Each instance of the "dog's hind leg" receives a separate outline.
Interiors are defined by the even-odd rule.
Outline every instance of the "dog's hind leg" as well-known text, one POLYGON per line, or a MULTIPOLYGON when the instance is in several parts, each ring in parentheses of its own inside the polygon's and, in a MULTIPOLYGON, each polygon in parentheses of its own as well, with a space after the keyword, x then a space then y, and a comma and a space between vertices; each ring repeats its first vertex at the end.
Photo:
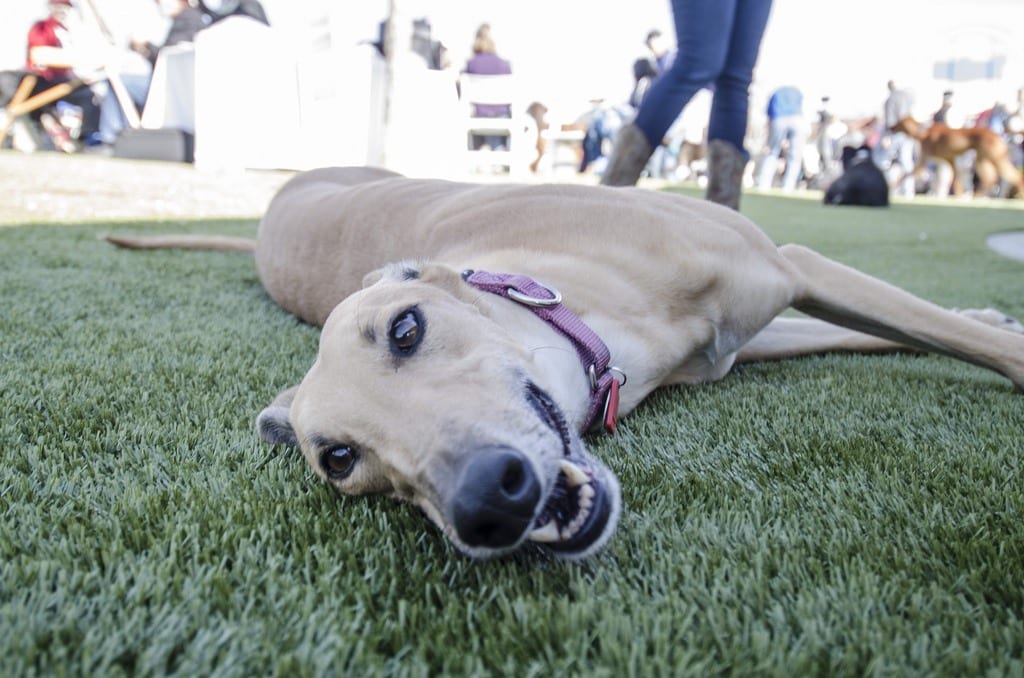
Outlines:
POLYGON ((964 180, 961 169, 957 165, 956 161, 946 159, 945 161, 951 169, 952 173, 951 191, 954 196, 958 198, 963 197, 965 193, 964 180))
POLYGON ((997 183, 999 178, 999 172, 995 164, 989 159, 980 157, 976 160, 975 167, 975 174, 978 180, 978 184, 975 196, 982 197, 988 196, 997 183))
POLYGON ((997 162, 999 173, 1005 181, 1013 187, 1010 191, 1006 193, 1006 197, 1015 197, 1019 199, 1024 199, 1024 177, 1019 169, 1010 161, 1009 157, 1004 157, 997 162))
POLYGON ((1019 388, 1024 388, 1024 336, 1019 331, 1019 323, 993 327, 983 311, 978 318, 942 308, 901 289, 848 267, 801 246, 788 245, 780 248, 780 252, 793 266, 795 289, 793 307, 816 318, 917 350, 942 354, 996 371, 1007 377, 1019 388))

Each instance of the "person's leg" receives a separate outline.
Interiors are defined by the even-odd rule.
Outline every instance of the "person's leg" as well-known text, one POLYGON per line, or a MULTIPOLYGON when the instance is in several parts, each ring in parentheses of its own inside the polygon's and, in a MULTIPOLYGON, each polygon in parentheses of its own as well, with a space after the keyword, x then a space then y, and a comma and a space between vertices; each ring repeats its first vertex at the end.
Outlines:
POLYGON ((916 180, 913 174, 916 164, 914 157, 915 143, 913 139, 904 133, 900 132, 895 135, 897 144, 896 155, 898 161, 904 174, 899 186, 899 194, 904 197, 913 198, 916 192, 915 188, 916 180))
POLYGON ((731 5, 735 18, 727 24, 731 31, 724 60, 724 65, 715 80, 715 89, 709 123, 709 141, 719 139, 729 142, 740 151, 744 150, 744 137, 746 132, 749 104, 749 87, 752 79, 761 41, 771 9, 771 0, 737 0, 723 5, 731 5))
MULTIPOLYGON (((64 96, 60 100, 81 109, 82 117, 82 124, 80 134, 80 141, 87 142, 93 134, 98 136, 100 109, 95 93, 90 86, 82 85, 64 96)), ((49 80, 42 78, 38 78, 29 97, 42 93, 56 86, 68 82, 65 80, 49 80)), ((35 121, 40 121, 42 114, 51 109, 47 105, 28 114, 35 121)))
POLYGON ((100 106, 91 87, 83 85, 61 100, 79 107, 82 112, 82 124, 79 137, 81 142, 89 143, 95 140, 98 136, 100 121, 100 106))
POLYGON ((100 119, 99 130, 100 140, 105 144, 113 144, 121 132, 127 125, 124 113, 112 89, 110 89, 100 105, 100 119))
MULTIPOLYGON (((100 139, 105 144, 113 144, 128 124, 126 116, 118 98, 111 87, 102 101, 100 111, 100 139)), ((150 83, 150 77, 143 75, 134 75, 130 74, 121 76, 125 89, 140 115, 147 97, 150 83)))
POLYGON ((785 137, 785 131, 780 119, 775 118, 769 121, 768 151, 761 163, 757 176, 757 187, 762 190, 770 189, 773 185, 777 169, 777 164, 782 148, 782 144, 785 137))
POLYGON ((601 156, 601 150, 603 141, 598 124, 598 119, 591 122, 586 131, 582 144, 582 151, 579 172, 585 172, 591 163, 601 156))
POLYGON ((669 71, 655 81, 644 100, 634 122, 643 132, 652 148, 660 144, 665 134, 681 111, 699 89, 718 78, 724 67, 729 50, 729 37, 732 30, 738 0, 672 0, 672 6, 678 45, 678 53, 669 71))
POLYGON ((706 199, 738 211, 743 177, 750 156, 744 148, 749 105, 749 88, 761 41, 771 7, 771 0, 737 0, 733 9, 735 19, 730 25, 730 36, 724 66, 716 79, 708 132, 708 162, 709 172, 706 199))
POLYGON ((786 129, 785 136, 788 141, 788 148, 785 173, 783 179, 783 190, 788 191, 794 190, 800 177, 803 166, 803 151, 805 143, 804 134, 799 116, 792 116, 787 118, 784 124, 786 129))
POLYGON ((732 19, 737 0, 671 0, 677 35, 678 52, 671 68, 657 79, 646 95, 633 122, 620 130, 609 165, 602 176, 601 183, 607 185, 631 185, 635 184, 653 152, 661 143, 667 130, 683 108, 699 89, 715 79, 723 66, 728 49, 727 40, 732 28, 732 19))
MULTIPOLYGON (((53 81, 46 80, 38 76, 32 89, 25 98, 27 100, 48 89, 58 83, 53 81)), ((43 108, 39 108, 27 114, 29 118, 38 123, 40 120, 41 114, 45 111, 45 107, 43 108)))

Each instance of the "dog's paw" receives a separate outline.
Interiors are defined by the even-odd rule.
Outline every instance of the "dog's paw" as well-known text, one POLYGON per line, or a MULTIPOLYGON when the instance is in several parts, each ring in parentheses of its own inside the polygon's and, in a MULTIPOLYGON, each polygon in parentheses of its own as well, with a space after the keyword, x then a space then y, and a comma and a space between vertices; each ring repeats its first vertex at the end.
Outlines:
POLYGON ((1010 331, 1024 334, 1024 325, 1016 319, 1000 311, 990 308, 984 309, 952 309, 957 313, 984 323, 991 326, 1010 331))

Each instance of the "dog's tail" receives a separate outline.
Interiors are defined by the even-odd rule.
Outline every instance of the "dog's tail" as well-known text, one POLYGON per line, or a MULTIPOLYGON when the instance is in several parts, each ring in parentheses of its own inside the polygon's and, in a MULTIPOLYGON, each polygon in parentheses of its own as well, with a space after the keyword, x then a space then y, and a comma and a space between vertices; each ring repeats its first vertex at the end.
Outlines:
POLYGON ((252 254, 255 250, 256 244, 256 239, 221 236, 185 235, 147 236, 136 236, 112 235, 108 234, 102 237, 107 241, 119 247, 131 249, 180 249, 237 252, 252 254))

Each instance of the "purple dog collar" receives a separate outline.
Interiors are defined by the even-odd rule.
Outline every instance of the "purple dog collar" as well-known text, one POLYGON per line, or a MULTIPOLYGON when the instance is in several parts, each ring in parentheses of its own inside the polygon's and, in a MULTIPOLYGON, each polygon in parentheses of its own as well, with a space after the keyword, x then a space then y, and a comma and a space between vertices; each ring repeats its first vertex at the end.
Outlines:
POLYGON ((606 345, 580 318, 561 303, 561 295, 554 289, 541 284, 527 276, 516 274, 504 274, 481 271, 466 271, 461 275, 467 282, 481 290, 501 296, 522 304, 568 339, 577 351, 591 386, 591 397, 584 431, 596 425, 600 416, 605 432, 614 433, 617 425, 619 387, 625 382, 625 373, 610 364, 610 352, 606 345), (621 376, 621 382, 616 377, 616 373, 621 376))

